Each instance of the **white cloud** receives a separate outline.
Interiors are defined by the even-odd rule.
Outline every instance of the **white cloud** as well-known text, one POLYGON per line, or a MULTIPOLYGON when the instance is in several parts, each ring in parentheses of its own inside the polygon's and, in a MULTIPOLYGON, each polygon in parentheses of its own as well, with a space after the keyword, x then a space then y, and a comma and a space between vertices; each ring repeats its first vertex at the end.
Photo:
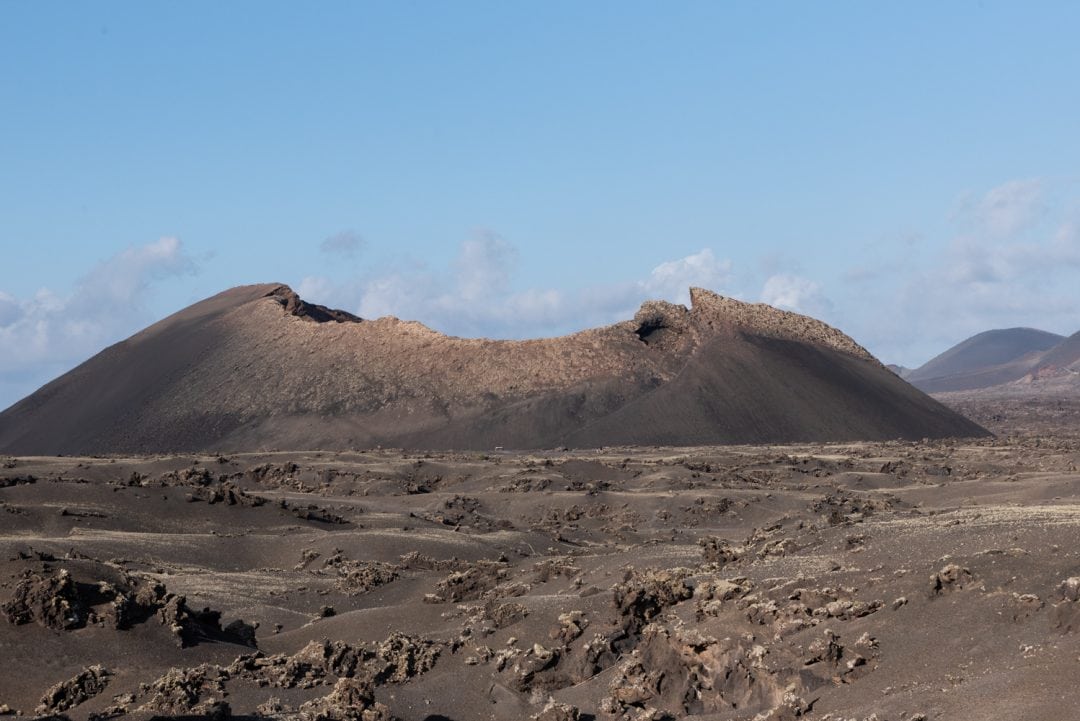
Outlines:
POLYGON ((319 276, 306 276, 293 288, 301 298, 329 304, 339 303, 338 292, 334 285, 329 279, 319 276))
POLYGON ((173 237, 163 237, 158 240, 141 246, 129 247, 96 266, 79 282, 71 299, 63 302, 65 312, 70 316, 91 318, 100 320, 105 306, 123 313, 132 310, 141 310, 142 297, 152 281, 168 277, 193 273, 196 269, 195 262, 183 252, 181 241, 173 237))
POLYGON ((572 305, 564 292, 552 289, 511 290, 511 278, 518 258, 517 249, 493 232, 482 231, 461 244, 458 255, 445 271, 437 272, 418 266, 369 277, 349 285, 358 314, 369 319, 388 315, 418 320, 445 332, 468 336, 521 337, 537 333, 561 332, 567 329, 567 316, 572 315, 572 305))
POLYGON ((454 280, 455 296, 467 302, 482 301, 507 292, 511 273, 518 257, 516 249, 492 231, 484 230, 462 244, 458 258, 455 260, 456 276, 454 280))
POLYGON ((979 225, 979 230, 994 237, 1010 237, 1026 229, 1039 219, 1045 209, 1043 201, 1043 182, 1039 179, 1023 179, 1008 182, 992 189, 983 196, 974 209, 974 216, 979 225))
POLYGON ((937 250, 916 259, 899 250, 880 266, 888 270, 846 298, 845 311, 853 320, 853 334, 888 360, 915 367, 954 343, 979 332, 996 328, 1031 326, 1069 334, 1080 328, 1080 294, 1075 280, 1080 264, 1080 234, 1076 220, 1067 210, 1049 205, 1042 180, 1021 180, 1005 183, 966 204, 961 232, 940 242, 937 250))
POLYGON ((711 249, 706 248, 697 253, 683 258, 662 263, 653 269, 648 278, 641 285, 642 290, 651 296, 688 305, 690 287, 701 287, 709 289, 718 289, 726 287, 730 282, 732 274, 732 264, 730 260, 724 259, 718 260, 711 249))
POLYGON ((0 329, 7 326, 17 321, 21 314, 21 309, 16 299, 12 296, 4 292, 0 291, 0 329))
POLYGON ((517 248, 493 232, 484 230, 462 243, 458 256, 445 271, 435 271, 415 263, 409 268, 375 274, 339 285, 323 277, 307 277, 297 286, 298 293, 316 302, 347 308, 368 319, 389 315, 423 322, 441 331, 457 335, 516 338, 564 333, 630 318, 645 299, 661 299, 689 304, 689 286, 701 286, 724 293, 732 278, 730 261, 716 258, 711 248, 657 265, 646 277, 636 281, 598 285, 571 291, 549 288, 513 289, 512 280, 518 257, 517 248))
POLYGON ((790 274, 777 274, 770 277, 765 281, 761 295, 762 302, 780 308, 818 317, 825 314, 832 306, 823 293, 820 284, 806 278, 790 274))
POLYGON ((21 300, 0 291, 0 346, 5 350, 0 356, 0 388, 4 389, 0 405, 6 406, 56 374, 69 368, 105 346, 135 332, 152 320, 144 305, 152 282, 166 278, 195 272, 197 267, 176 238, 165 237, 145 245, 127 248, 91 269, 76 285, 70 294, 61 295, 47 288, 41 289, 31 297, 21 300))
POLYGON ((961 284, 1009 283, 1031 281, 1042 282, 1049 276, 1080 267, 1080 235, 1075 224, 1067 222, 1061 225, 1047 237, 1030 240, 1016 240, 1009 238, 994 241, 966 236, 958 237, 949 245, 944 258, 945 272, 949 280, 961 284))

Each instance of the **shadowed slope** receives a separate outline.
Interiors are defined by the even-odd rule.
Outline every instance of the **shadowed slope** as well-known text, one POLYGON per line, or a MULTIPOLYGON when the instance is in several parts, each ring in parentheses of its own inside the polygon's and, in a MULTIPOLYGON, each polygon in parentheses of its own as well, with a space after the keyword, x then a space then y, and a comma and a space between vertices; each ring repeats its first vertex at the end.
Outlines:
POLYGON ((302 301, 285 285, 263 285, 233 289, 181 311, 101 353, 0 415, 0 451, 28 454, 365 447, 379 445, 440 448, 545 447, 554 445, 677 444, 938 437, 982 434, 986 431, 902 382, 844 334, 813 319, 692 289, 692 308, 648 301, 632 320, 549 340, 501 341, 447 337, 418 323, 386 318, 369 321, 302 301))

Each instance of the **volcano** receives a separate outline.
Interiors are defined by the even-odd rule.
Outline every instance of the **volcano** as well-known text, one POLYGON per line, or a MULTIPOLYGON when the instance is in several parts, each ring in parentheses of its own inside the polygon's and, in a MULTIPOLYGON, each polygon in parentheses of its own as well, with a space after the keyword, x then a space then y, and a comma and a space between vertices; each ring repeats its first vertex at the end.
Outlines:
POLYGON ((655 300, 646 302, 631 320, 555 338, 532 340, 468 339, 448 336, 417 323, 389 317, 369 320, 302 300, 286 285, 270 284, 233 288, 191 306, 110 347, 0 414, 0 451, 19 455, 154 453, 189 451, 336 450, 382 446, 418 449, 467 449, 732 444, 931 438, 988 435, 985 430, 901 380, 845 334, 817 320, 761 304, 745 303, 701 289, 691 289, 691 308, 655 300))

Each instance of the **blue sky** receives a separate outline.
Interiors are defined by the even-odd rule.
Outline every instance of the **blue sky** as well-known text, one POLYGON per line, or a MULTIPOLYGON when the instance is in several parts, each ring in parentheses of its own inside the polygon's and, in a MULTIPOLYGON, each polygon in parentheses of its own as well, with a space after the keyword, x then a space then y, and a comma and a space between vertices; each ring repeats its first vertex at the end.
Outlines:
POLYGON ((691 283, 817 315, 845 330, 883 359, 915 366, 949 345, 986 328, 1030 325, 1068 334, 1080 330, 1080 57, 1077 3, 601 2, 40 3, 4 1, 0 12, 0 408, 154 319, 234 284, 282 280, 312 299, 366 315, 399 314, 456 334, 510 337, 558 334, 627 317, 646 296, 683 300, 691 283))

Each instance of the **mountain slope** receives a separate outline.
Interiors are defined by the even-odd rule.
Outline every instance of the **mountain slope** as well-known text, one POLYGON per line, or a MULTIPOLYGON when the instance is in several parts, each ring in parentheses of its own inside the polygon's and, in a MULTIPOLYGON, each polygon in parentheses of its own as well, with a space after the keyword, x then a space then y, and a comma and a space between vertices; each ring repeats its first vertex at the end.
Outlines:
POLYGON ((731 443, 936 437, 986 434, 983 429, 909 386, 841 332, 813 319, 692 289, 692 308, 648 301, 632 320, 549 340, 499 341, 447 337, 418 323, 386 318, 369 321, 300 300, 287 286, 270 284, 233 289, 196 304, 111 347, 0 414, 0 452, 23 454, 54 454, 366 447, 465 448, 731 443))
POLYGON ((947 350, 908 374, 906 380, 927 393, 977 389, 1007 383, 1023 377, 1038 362, 1039 354, 1063 342, 1063 336, 1031 328, 1013 328, 986 331, 971 337, 947 350))
POLYGON ((1041 376, 1054 372, 1063 371, 1069 372, 1080 370, 1076 367, 1080 364, 1080 331, 1064 340, 1041 355, 1031 372, 1041 376))

